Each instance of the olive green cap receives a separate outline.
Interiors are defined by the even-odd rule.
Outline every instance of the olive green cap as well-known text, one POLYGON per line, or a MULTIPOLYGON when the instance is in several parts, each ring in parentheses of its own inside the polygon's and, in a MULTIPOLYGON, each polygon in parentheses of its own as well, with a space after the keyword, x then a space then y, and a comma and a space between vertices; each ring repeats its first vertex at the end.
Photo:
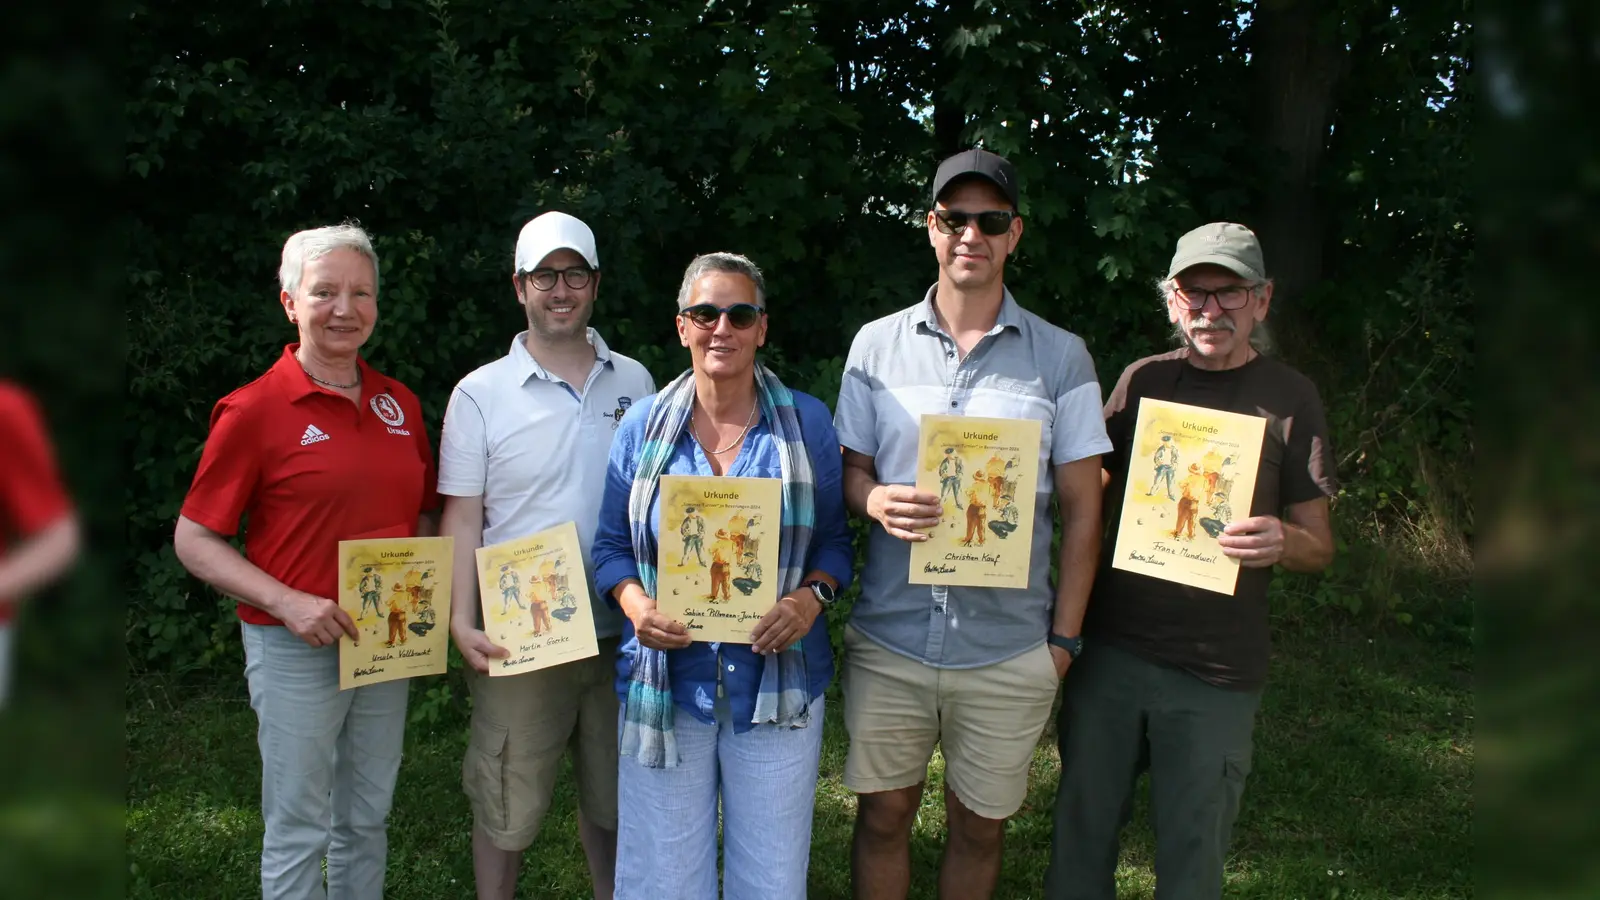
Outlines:
POLYGON ((1261 247, 1256 235, 1243 225, 1225 222, 1215 222, 1194 229, 1180 237, 1166 277, 1171 279, 1184 270, 1197 265, 1209 264, 1223 267, 1242 277, 1258 282, 1267 281, 1261 247))

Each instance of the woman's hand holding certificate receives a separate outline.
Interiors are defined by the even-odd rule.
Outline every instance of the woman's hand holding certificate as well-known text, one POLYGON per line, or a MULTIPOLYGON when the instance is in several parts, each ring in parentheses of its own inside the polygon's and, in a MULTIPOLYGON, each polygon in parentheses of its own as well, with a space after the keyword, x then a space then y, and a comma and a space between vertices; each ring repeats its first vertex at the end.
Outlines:
POLYGON ((312 647, 320 647, 336 643, 342 637, 348 635, 352 641, 359 643, 359 633, 351 617, 334 600, 315 596, 306 592, 289 589, 272 612, 290 632, 312 647))
POLYGON ((790 646, 808 634, 816 618, 822 611, 821 603, 809 587, 803 587, 780 598, 774 606, 755 627, 752 633, 752 650, 759 654, 778 652, 790 646))
POLYGON ((642 646, 662 651, 680 649, 689 646, 693 639, 684 625, 672 618, 661 613, 653 605, 639 611, 638 616, 632 619, 636 633, 642 646))

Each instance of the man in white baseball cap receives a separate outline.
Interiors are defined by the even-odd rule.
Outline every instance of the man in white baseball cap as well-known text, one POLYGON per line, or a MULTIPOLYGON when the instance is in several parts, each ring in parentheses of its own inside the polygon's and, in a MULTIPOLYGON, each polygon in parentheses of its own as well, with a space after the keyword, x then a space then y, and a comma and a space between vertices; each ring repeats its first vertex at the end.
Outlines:
POLYGON ((523 852, 532 844, 550 804, 562 756, 570 745, 579 801, 579 826, 597 898, 612 897, 616 846, 617 700, 612 683, 621 618, 589 587, 600 655, 523 674, 489 677, 492 667, 510 654, 490 641, 482 626, 475 549, 517 539, 566 522, 576 523, 587 572, 592 573, 591 552, 613 432, 632 400, 655 393, 654 380, 639 362, 612 351, 589 324, 601 278, 594 234, 584 222, 563 212, 546 212, 524 225, 515 248, 512 284, 528 324, 504 356, 466 375, 454 390, 446 412, 440 446, 439 489, 444 501, 441 533, 455 538, 451 634, 469 667, 468 678, 474 702, 462 783, 474 812, 472 847, 479 900, 513 897, 523 852))
POLYGON ((514 274, 520 275, 530 273, 540 268, 549 254, 564 249, 577 253, 598 278, 599 262, 594 235, 590 228, 577 218, 563 212, 548 212, 529 221, 522 229, 515 249, 514 274))

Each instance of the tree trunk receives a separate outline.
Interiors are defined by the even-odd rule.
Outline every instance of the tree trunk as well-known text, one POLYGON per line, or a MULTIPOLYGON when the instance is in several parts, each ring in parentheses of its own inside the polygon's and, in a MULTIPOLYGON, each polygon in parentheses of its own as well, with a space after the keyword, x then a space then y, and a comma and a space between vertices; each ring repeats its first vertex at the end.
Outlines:
POLYGON ((1323 217, 1317 182, 1319 169, 1328 141, 1338 83, 1345 74, 1347 53, 1338 31, 1338 10, 1333 0, 1261 0, 1250 30, 1262 117, 1258 127, 1259 145, 1268 153, 1260 211, 1253 225, 1261 240, 1268 271, 1277 281, 1275 312, 1280 338, 1293 343, 1304 322, 1302 299, 1322 275, 1323 217))
POLYGON ((933 104, 932 122, 936 156, 935 163, 968 147, 961 138, 967 121, 966 112, 959 101, 952 97, 948 87, 958 74, 963 58, 951 54, 948 48, 951 37, 963 26, 976 23, 979 17, 974 5, 969 3, 942 3, 933 12, 933 46, 935 50, 930 71, 932 87, 931 96, 933 104))
POLYGON ((965 115, 960 106, 950 99, 947 92, 941 89, 934 93, 935 104, 933 113, 934 135, 938 159, 941 160, 966 148, 961 139, 962 132, 965 126, 965 115))

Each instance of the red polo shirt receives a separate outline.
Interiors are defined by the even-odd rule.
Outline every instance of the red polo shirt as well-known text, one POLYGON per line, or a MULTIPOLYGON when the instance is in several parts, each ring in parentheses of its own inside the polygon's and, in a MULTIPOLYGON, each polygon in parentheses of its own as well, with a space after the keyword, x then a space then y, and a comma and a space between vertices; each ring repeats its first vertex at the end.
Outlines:
MULTIPOLYGON (((196 474, 181 511, 182 515, 223 536, 237 532, 241 515, 246 516, 245 555, 255 565, 289 587, 336 601, 339 540, 414 536, 418 515, 437 506, 435 465, 418 400, 410 390, 358 360, 363 382, 360 404, 312 382, 293 355, 299 344, 290 344, 270 371, 219 401, 213 410, 209 433, 196 474)), ((281 626, 281 621, 242 601, 236 611, 243 622, 281 626)))
MULTIPOLYGON (((0 555, 14 541, 27 538, 58 521, 72 510, 72 505, 61 483, 52 446, 36 404, 24 390, 14 384, 0 383, 0 555)), ((0 598, 0 624, 9 623, 14 615, 14 598, 0 598)))

